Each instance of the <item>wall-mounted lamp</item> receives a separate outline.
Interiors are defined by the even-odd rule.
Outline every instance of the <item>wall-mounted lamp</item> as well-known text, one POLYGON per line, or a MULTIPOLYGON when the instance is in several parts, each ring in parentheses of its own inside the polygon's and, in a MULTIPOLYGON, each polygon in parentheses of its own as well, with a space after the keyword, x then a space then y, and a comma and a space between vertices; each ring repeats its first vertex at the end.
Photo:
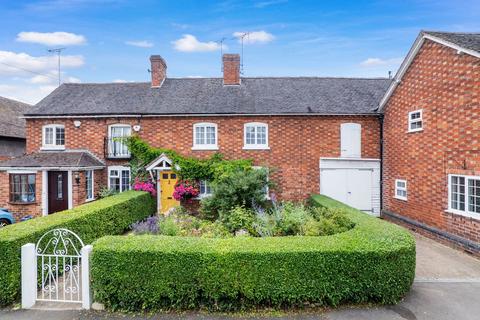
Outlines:
POLYGON ((73 123, 76 128, 79 128, 81 125, 81 121, 77 120, 76 119, 73 123))
POLYGON ((141 127, 140 125, 134 125, 133 128, 134 131, 136 132, 140 131, 141 127))
POLYGON ((78 172, 75 172, 74 177, 75 181, 77 185, 80 184, 80 176, 78 172))

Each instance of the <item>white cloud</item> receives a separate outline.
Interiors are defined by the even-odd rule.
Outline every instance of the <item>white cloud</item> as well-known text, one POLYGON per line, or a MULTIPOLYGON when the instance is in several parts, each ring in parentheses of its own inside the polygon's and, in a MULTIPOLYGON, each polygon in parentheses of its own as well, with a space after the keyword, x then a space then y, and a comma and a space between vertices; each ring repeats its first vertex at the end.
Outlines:
POLYGON ((52 85, 43 85, 39 86, 29 85, 8 85, 0 84, 0 96, 3 96, 12 99, 32 104, 36 104, 38 102, 54 90, 58 86, 52 85))
POLYGON ((141 40, 137 41, 126 41, 125 44, 127 45, 139 47, 144 48, 150 48, 154 46, 154 43, 144 40, 141 40))
MULTIPOLYGON (((272 34, 262 30, 260 31, 248 32, 248 33, 244 38, 244 44, 265 43, 272 42, 275 38, 272 34)), ((234 32, 233 35, 234 37, 238 38, 239 42, 241 42, 241 37, 246 33, 244 32, 234 32)))
MULTIPOLYGON (((188 34, 184 34, 182 38, 179 39, 172 42, 175 50, 183 52, 202 52, 215 51, 220 50, 220 44, 216 42, 212 41, 206 42, 202 42, 198 41, 196 37, 192 35, 188 34)), ((226 46, 223 48, 226 49, 226 46)))
POLYGON ((264 8, 270 6, 285 3, 289 1, 287 0, 269 0, 271 1, 266 1, 256 2, 254 5, 255 8, 264 8))
POLYGON ((115 79, 114 78, 113 83, 127 83, 132 82, 134 81, 122 79, 115 79))
POLYGON ((382 58, 368 58, 360 63, 361 66, 366 67, 371 67, 388 66, 400 64, 402 62, 402 58, 380 59, 382 58))
MULTIPOLYGON (((43 73, 47 73, 56 70, 58 61, 56 56, 34 56, 24 53, 17 53, 9 51, 0 51, 0 75, 7 75, 24 76, 25 74, 32 75, 29 71, 43 73)), ((80 55, 66 55, 61 57, 61 64, 62 68, 76 68, 84 65, 84 58, 80 55)))
POLYGON ((86 43, 86 38, 82 35, 78 35, 73 33, 63 32, 52 32, 48 33, 36 32, 20 32, 17 36, 16 40, 20 42, 25 42, 42 44, 47 46, 70 45, 80 45, 86 43))

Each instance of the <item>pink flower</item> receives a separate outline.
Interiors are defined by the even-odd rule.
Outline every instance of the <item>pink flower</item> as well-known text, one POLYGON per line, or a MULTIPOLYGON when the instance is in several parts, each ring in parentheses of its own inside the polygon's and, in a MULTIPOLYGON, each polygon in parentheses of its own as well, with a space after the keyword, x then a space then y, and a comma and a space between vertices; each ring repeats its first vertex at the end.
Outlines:
POLYGON ((150 181, 139 181, 138 178, 136 178, 133 187, 133 189, 137 191, 144 191, 149 192, 152 196, 156 196, 156 189, 154 184, 150 181))

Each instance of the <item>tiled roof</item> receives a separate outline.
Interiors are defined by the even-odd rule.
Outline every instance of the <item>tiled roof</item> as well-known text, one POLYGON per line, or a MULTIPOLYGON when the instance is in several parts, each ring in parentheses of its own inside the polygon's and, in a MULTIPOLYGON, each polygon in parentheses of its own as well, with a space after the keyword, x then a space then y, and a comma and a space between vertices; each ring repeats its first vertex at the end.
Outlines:
POLYGON ((0 96, 0 136, 12 137, 19 138, 25 138, 25 120, 20 118, 20 117, 32 107, 28 104, 6 98, 0 96))
POLYGON ((150 83, 69 84, 64 84, 36 105, 36 108, 27 114, 31 116, 54 115, 105 115, 114 114, 118 115, 139 114, 145 115, 194 114, 296 114, 300 113, 323 114, 372 114, 391 81, 383 78, 379 79, 292 77, 279 77, 275 78, 242 78, 240 86, 223 86, 223 78, 167 78, 160 88, 152 88, 150 83))
POLYGON ((463 48, 475 51, 480 53, 480 33, 472 33, 450 32, 423 31, 421 33, 426 34, 436 37, 440 39, 451 43, 463 48))
POLYGON ((98 167, 104 167, 104 164, 90 153, 86 151, 69 151, 49 152, 45 151, 21 156, 0 162, 0 168, 7 167, 15 167, 38 168, 44 167, 49 168, 75 168, 98 167))

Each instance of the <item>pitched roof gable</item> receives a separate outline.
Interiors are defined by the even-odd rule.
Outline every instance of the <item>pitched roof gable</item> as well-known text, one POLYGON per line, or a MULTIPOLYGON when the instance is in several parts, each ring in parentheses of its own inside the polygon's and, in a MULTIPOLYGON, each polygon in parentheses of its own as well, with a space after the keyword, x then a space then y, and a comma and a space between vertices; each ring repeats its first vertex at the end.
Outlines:
POLYGON ((381 112, 398 85, 426 39, 428 39, 456 50, 460 53, 461 52, 480 58, 480 33, 463 33, 447 32, 425 31, 421 31, 409 51, 406 57, 400 66, 393 80, 379 104, 378 109, 381 112))
POLYGON ((116 83, 94 84, 64 84, 36 105, 35 109, 26 115, 31 117, 52 116, 63 116, 142 115, 250 115, 265 114, 269 115, 284 114, 375 114, 374 110, 390 83, 390 79, 292 77, 252 78, 243 78, 240 86, 223 86, 223 78, 167 78, 160 88, 152 88, 150 83, 116 83))

